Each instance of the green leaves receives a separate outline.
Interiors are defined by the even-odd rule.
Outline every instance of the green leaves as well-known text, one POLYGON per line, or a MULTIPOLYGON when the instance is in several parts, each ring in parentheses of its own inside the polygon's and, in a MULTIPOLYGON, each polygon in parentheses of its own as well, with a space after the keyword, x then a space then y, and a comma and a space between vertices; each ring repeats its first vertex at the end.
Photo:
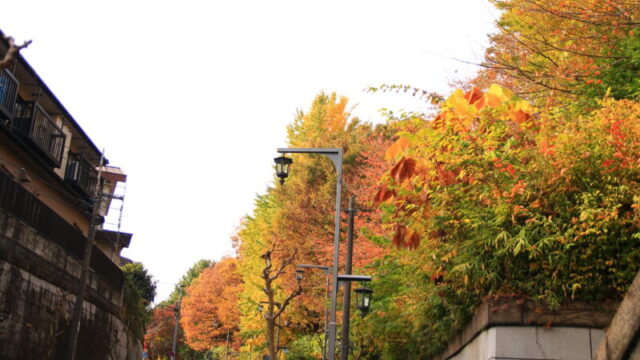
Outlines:
MULTIPOLYGON (((392 277, 393 289, 383 295, 380 329, 412 339, 415 332, 428 349, 394 340, 394 346, 427 357, 434 355, 453 332, 463 325, 472 308, 486 295, 509 296, 533 299, 553 309, 571 299, 590 301, 620 297, 638 267, 640 218, 638 201, 640 190, 640 105, 627 101, 604 100, 601 109, 585 117, 567 110, 539 112, 504 89, 492 85, 489 91, 455 92, 443 105, 440 113, 432 121, 397 123, 400 139, 387 152, 387 159, 395 161, 383 177, 376 197, 383 212, 383 220, 392 231, 392 243, 415 250, 399 250, 387 260, 398 263, 388 271, 402 273, 410 268, 408 278, 392 277), (396 305, 411 314, 407 331, 389 327, 398 316, 396 305), (427 295, 433 301, 420 301, 427 295), (416 285, 416 293, 408 289, 416 285)), ((382 350, 387 356, 400 356, 392 351, 382 350)))

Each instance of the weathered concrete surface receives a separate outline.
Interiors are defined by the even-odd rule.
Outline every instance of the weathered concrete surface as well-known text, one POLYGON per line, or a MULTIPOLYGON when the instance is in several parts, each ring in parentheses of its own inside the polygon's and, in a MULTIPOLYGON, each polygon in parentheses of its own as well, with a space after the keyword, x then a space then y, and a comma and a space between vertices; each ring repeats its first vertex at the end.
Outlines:
POLYGON ((638 272, 624 299, 614 317, 609 327, 603 340, 600 344, 593 360, 611 360, 636 359, 640 360, 640 292, 640 272, 638 272))
POLYGON ((511 299, 501 299, 497 301, 486 301, 478 307, 475 314, 465 328, 449 342, 447 349, 437 358, 438 360, 453 359, 475 360, 480 359, 508 358, 547 359, 590 359, 597 343, 604 333, 601 329, 605 328, 610 322, 616 307, 614 303, 607 303, 597 307, 581 303, 567 304, 557 311, 543 310, 531 302, 524 302, 511 299))
POLYGON ((557 327, 547 328, 539 326, 494 326, 483 331, 449 359, 456 360, 479 360, 502 359, 553 359, 576 360, 587 360, 591 358, 594 349, 591 344, 599 342, 605 331, 598 329, 594 329, 571 327, 557 327))
MULTIPOLYGON (((0 209, 0 360, 61 359, 66 349, 70 316, 80 273, 81 261, 68 253, 54 242, 50 241, 35 230, 0 209)), ((83 315, 77 358, 90 360, 115 359, 119 360, 139 358, 139 351, 134 349, 140 346, 129 339, 120 318, 120 308, 122 301, 121 289, 115 289, 98 274, 92 272, 86 300, 83 305, 83 315)))

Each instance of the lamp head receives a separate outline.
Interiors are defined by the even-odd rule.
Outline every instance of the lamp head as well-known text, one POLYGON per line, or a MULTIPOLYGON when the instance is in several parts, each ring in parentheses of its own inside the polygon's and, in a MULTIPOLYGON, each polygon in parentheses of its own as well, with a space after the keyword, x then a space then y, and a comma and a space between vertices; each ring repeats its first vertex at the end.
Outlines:
POLYGON ((369 288, 363 287, 355 289, 356 295, 356 300, 357 308, 361 313, 361 317, 364 317, 369 311, 370 307, 371 297, 373 290, 369 288))
POLYGON ((273 159, 276 165, 276 175, 280 180, 280 184, 284 184, 285 179, 288 177, 289 167, 292 163, 293 162, 291 158, 287 158, 283 153, 283 155, 273 159))

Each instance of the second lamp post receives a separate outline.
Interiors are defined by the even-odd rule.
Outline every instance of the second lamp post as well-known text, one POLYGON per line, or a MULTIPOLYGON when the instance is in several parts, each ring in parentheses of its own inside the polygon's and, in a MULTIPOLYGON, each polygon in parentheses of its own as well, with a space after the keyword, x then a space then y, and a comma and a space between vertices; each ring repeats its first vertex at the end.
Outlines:
POLYGON ((336 192, 335 215, 334 250, 332 272, 333 281, 332 285, 331 302, 328 329, 329 336, 328 351, 328 360, 335 360, 336 336, 336 330, 337 326, 336 319, 338 284, 338 269, 339 253, 340 231, 341 209, 342 173, 343 149, 339 148, 279 148, 277 152, 283 155, 275 159, 276 167, 276 173, 282 184, 288 175, 288 170, 289 166, 292 162, 291 158, 287 158, 283 154, 292 153, 317 154, 323 155, 331 159, 336 169, 336 192))

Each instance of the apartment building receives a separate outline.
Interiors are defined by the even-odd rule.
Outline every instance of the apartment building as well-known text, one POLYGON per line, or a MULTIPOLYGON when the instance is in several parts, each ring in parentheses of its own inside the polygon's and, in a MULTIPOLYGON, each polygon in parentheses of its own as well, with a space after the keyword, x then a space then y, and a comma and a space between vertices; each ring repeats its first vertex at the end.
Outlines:
MULTIPOLYGON (((126 174, 119 168, 111 166, 91 139, 24 58, 20 56, 9 69, 0 69, 0 359, 53 359, 64 358, 67 347, 72 310, 83 265, 83 256, 92 222, 92 203, 99 201, 98 216, 93 218, 93 226, 97 227, 94 250, 91 259, 76 359, 123 359, 136 352, 136 341, 127 336, 122 319, 122 289, 124 277, 119 267, 121 250, 129 245, 131 234, 105 230, 101 224, 107 214, 116 184, 126 181, 126 174)), ((4 55, 10 46, 0 31, 0 56, 4 55)))

